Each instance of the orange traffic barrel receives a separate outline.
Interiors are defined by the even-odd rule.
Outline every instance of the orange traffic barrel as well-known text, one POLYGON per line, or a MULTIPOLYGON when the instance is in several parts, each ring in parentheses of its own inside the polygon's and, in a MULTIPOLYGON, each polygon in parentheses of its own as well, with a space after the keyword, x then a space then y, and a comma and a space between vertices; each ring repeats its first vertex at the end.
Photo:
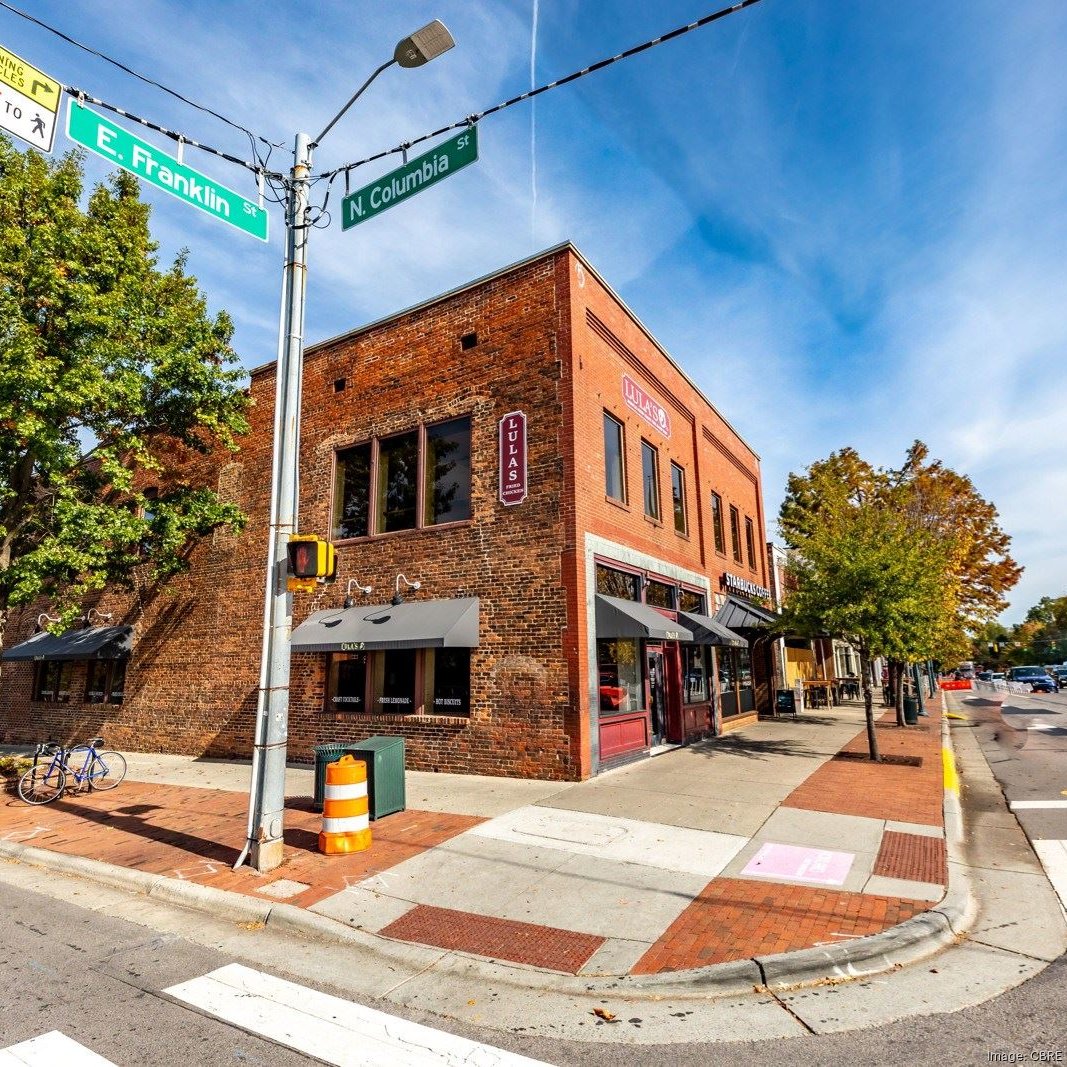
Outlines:
POLYGON ((326 854, 340 854, 367 850, 371 844, 369 821, 366 763, 346 754, 339 760, 327 765, 322 828, 319 837, 319 850, 326 854))

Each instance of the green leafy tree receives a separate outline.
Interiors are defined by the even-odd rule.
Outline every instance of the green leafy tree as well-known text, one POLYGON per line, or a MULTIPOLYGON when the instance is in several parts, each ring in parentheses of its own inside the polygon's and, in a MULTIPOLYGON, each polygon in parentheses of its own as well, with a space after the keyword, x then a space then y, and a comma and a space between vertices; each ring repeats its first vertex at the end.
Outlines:
POLYGON ((247 398, 230 344, 232 324, 224 312, 212 317, 182 254, 167 270, 159 267, 149 229, 149 207, 140 201, 136 180, 122 172, 92 191, 83 210, 82 158, 73 153, 53 163, 33 152, 21 153, 0 137, 0 644, 9 607, 45 597, 69 617, 85 594, 112 582, 162 579, 183 569, 195 540, 223 524, 239 529, 244 517, 209 489, 183 481, 183 460, 221 447, 235 449, 235 437, 246 431, 247 398))

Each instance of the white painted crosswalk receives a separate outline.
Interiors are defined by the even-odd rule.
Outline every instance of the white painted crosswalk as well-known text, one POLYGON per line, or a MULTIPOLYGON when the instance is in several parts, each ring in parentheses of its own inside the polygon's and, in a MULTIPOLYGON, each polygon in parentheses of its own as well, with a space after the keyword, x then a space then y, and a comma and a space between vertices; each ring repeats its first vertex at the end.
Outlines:
POLYGON ((163 991, 174 999, 235 1026, 338 1067, 439 1067, 444 1064, 468 1067, 534 1067, 540 1062, 422 1025, 237 964, 231 964, 194 979, 171 987, 163 991))
POLYGON ((51 1031, 0 1050, 0 1067, 84 1067, 116 1067, 113 1063, 58 1031, 51 1031))
POLYGON ((1060 900, 1061 906, 1067 915, 1067 840, 1036 839, 1031 843, 1050 881, 1060 900))

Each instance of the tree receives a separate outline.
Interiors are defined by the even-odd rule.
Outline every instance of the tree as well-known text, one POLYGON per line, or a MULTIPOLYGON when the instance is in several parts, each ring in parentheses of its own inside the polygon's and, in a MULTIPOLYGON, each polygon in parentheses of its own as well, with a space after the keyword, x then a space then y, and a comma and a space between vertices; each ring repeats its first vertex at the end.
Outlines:
POLYGON ((79 205, 83 190, 82 159, 73 153, 53 163, 33 152, 22 154, 0 137, 0 645, 9 607, 46 597, 69 618, 86 593, 113 582, 162 579, 183 569, 195 540, 223 524, 239 529, 244 517, 209 489, 184 481, 182 459, 221 447, 235 450, 235 436, 247 431, 245 394, 230 342, 233 326, 224 312, 211 317, 194 278, 186 274, 184 253, 166 270, 159 268, 149 230, 149 207, 139 200, 137 181, 122 171, 92 191, 84 211, 79 205))

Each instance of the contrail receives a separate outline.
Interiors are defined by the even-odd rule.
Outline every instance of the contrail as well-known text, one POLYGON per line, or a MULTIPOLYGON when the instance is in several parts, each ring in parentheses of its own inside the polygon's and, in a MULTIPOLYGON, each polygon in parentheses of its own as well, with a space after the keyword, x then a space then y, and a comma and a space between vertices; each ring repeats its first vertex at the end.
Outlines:
MULTIPOLYGON (((536 243, 535 229, 536 225, 537 190, 536 153, 536 100, 531 100, 530 154, 531 158, 531 214, 530 218, 531 234, 531 242, 536 243)), ((530 57, 530 85, 532 90, 536 85, 536 61, 537 33, 539 13, 539 0, 533 0, 530 57)))

